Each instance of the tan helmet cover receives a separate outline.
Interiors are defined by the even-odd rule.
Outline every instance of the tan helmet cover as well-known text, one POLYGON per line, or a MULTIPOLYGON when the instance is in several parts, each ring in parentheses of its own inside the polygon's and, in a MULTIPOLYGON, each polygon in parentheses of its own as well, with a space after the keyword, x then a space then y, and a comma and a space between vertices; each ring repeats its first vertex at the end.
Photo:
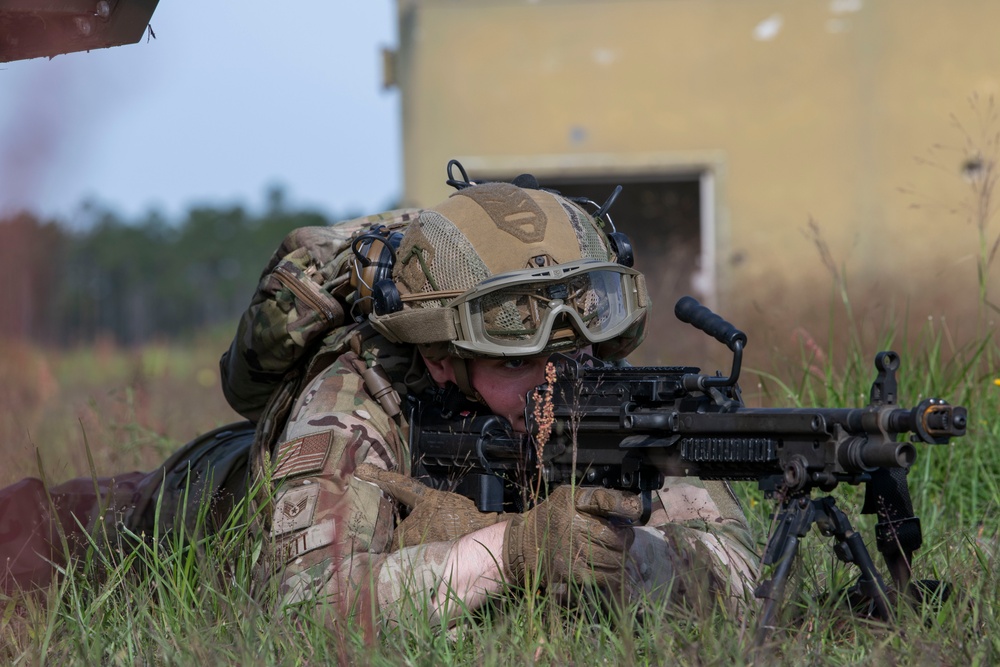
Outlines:
MULTIPOLYGON (((428 345, 453 341, 457 336, 454 312, 445 304, 490 277, 521 269, 547 267, 585 259, 616 261, 605 234, 596 220, 575 203, 551 192, 521 188, 508 183, 487 183, 462 189, 439 205, 424 211, 408 228, 398 248, 393 277, 404 303, 403 311, 370 318, 375 328, 394 341, 428 345)), ((622 358, 641 342, 645 320, 644 316, 622 336, 599 344, 598 355, 609 359, 622 358)), ((555 342, 554 348, 579 347, 580 341, 562 339, 555 342)), ((647 307, 644 281, 640 280, 640 307, 647 307)), ((449 345, 449 355, 470 356, 449 345)))

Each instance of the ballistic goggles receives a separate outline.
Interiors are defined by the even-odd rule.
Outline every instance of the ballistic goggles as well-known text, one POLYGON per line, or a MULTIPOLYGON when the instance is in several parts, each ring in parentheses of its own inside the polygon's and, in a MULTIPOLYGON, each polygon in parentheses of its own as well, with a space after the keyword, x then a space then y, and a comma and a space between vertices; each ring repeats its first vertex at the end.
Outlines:
POLYGON ((645 315, 646 307, 645 285, 641 273, 616 263, 588 259, 570 263, 537 269, 525 269, 494 276, 449 302, 446 306, 455 314, 455 336, 451 342, 456 348, 478 355, 501 356, 531 356, 564 342, 575 347, 607 341, 621 335, 645 315))

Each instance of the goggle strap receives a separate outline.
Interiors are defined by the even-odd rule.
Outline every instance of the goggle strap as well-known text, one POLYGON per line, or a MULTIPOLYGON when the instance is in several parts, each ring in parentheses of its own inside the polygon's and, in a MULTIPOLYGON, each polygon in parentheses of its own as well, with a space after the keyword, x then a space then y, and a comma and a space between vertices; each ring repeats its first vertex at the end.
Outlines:
POLYGON ((450 361, 452 366, 453 374, 455 378, 455 382, 459 389, 464 395, 472 400, 479 402, 485 405, 485 402, 480 394, 472 387, 468 370, 468 365, 465 359, 456 356, 452 356, 450 361))
POLYGON ((368 315, 373 328, 392 342, 399 343, 428 344, 455 340, 458 336, 453 315, 453 308, 414 308, 378 316, 374 314, 368 315))
POLYGON ((404 303, 437 300, 451 300, 465 293, 467 290, 437 290, 437 291, 413 293, 400 295, 400 298, 404 303))

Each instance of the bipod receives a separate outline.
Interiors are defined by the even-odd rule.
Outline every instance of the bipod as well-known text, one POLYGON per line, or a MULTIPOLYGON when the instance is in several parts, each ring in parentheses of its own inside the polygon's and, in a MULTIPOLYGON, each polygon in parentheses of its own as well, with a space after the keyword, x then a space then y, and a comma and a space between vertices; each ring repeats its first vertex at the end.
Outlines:
POLYGON ((764 600, 755 637, 755 646, 761 647, 773 629, 776 615, 783 598, 787 581, 798 550, 799 542, 815 524, 823 535, 835 537, 834 551, 841 562, 856 564, 862 573, 855 587, 862 597, 871 601, 873 617, 888 621, 892 618, 888 589, 877 570, 860 534, 853 529, 847 516, 836 504, 834 498, 829 496, 817 499, 799 495, 783 499, 775 518, 775 528, 768 540, 762 560, 764 565, 776 565, 771 578, 761 583, 755 591, 755 596, 764 600))

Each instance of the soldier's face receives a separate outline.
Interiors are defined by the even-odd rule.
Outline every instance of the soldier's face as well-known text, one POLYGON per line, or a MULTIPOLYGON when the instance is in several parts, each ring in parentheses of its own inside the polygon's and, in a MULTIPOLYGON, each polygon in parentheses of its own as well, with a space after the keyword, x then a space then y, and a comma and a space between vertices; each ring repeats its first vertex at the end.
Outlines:
POLYGON ((468 361, 468 365, 471 385, 482 397, 492 412, 509 420, 515 431, 524 432, 526 428, 524 415, 526 395, 545 380, 545 368, 548 357, 533 357, 498 359, 479 358, 468 361))
MULTIPOLYGON (((466 360, 471 385, 482 397, 493 413, 508 419, 516 432, 522 432, 526 430, 524 415, 526 395, 545 380, 545 371, 548 355, 543 356, 512 358, 478 358, 466 360)), ((455 377, 450 357, 437 362, 425 361, 434 380, 442 385, 449 381, 455 383, 455 377)), ((589 346, 579 351, 591 353, 589 346)))

